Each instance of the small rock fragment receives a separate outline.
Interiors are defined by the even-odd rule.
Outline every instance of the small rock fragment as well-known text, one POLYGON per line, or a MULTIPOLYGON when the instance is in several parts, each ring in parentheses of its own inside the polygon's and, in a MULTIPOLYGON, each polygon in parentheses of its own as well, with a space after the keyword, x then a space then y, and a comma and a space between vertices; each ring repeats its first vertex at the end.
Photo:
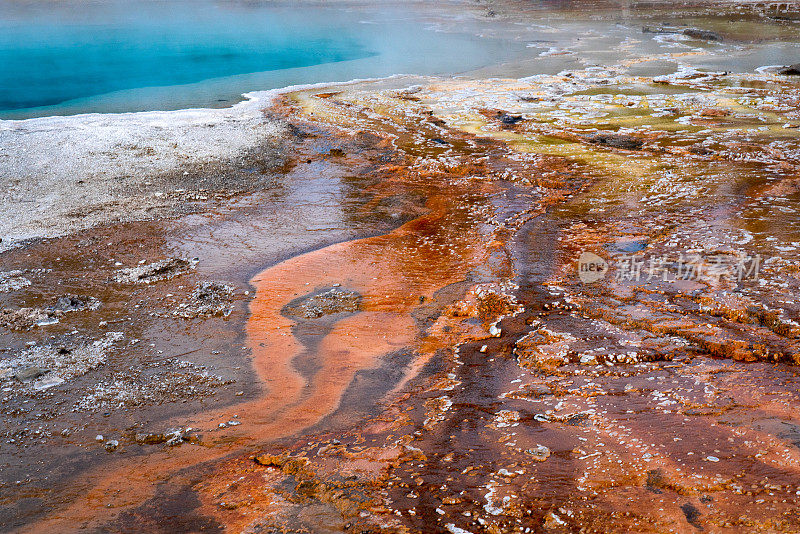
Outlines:
POLYGON ((521 115, 512 115, 505 112, 499 112, 498 117, 501 122, 506 125, 511 125, 516 124, 524 120, 524 117, 521 115))
POLYGON ((706 108, 700 111, 700 115, 704 117, 722 117, 730 115, 731 111, 727 109, 719 108, 706 108))
POLYGON ((532 456, 534 460, 542 462, 548 459, 551 454, 550 448, 540 444, 530 449, 527 449, 525 452, 532 456))
POLYGON ((164 437, 166 438, 165 442, 167 446, 173 447, 182 444, 185 436, 182 431, 178 429, 176 430, 172 430, 167 432, 164 437))
POLYGON ((557 515, 553 512, 549 512, 545 517, 543 527, 547 530, 556 530, 564 527, 567 523, 557 515))
POLYGON ((163 434, 159 433, 137 433, 135 436, 135 440, 138 444, 147 445, 163 443, 167 441, 167 437, 163 434))
POLYGON ((41 391, 64 383, 66 381, 62 378, 57 376, 48 376, 38 381, 33 385, 33 389, 37 391, 41 391))
POLYGON ((201 282, 197 284, 189 302, 181 305, 173 314, 186 318, 219 316, 227 317, 232 311, 232 307, 234 292, 234 287, 222 282, 211 281, 207 282, 201 282))
POLYGON ((591 136, 587 139, 590 143, 619 149, 630 150, 640 150, 644 144, 642 140, 626 135, 605 133, 591 136))
POLYGON ((263 454, 257 456, 254 458, 255 462, 261 465, 269 467, 275 467, 279 468, 283 467, 289 459, 287 455, 281 455, 263 454))
POLYGON ((189 259, 173 258, 169 258, 149 264, 126 269, 118 270, 114 277, 114 280, 121 283, 143 283, 148 284, 172 278, 186 273, 196 268, 199 261, 197 258, 189 259))
POLYGON ((17 370, 15 374, 15 378, 21 382, 26 382, 34 379, 46 374, 50 370, 41 368, 34 366, 29 367, 17 370))
POLYGON ((0 272, 0 293, 5 292, 16 291, 32 284, 30 281, 22 275, 22 271, 16 270, 11 270, 13 271, 0 272))
POLYGON ((683 31, 684 35, 693 39, 712 41, 722 41, 723 39, 721 35, 715 32, 709 30, 705 30, 694 28, 688 28, 683 31))
POLYGON ((36 308, 25 308, 11 309, 8 308, 0 310, 0 326, 15 330, 24 330, 29 329, 35 326, 44 326, 57 323, 61 312, 36 308))
POLYGON ((51 311, 65 312, 78 311, 87 309, 91 310, 95 310, 100 307, 100 301, 94 297, 88 296, 65 295, 58 298, 53 306, 49 307, 51 311))
POLYGON ((327 315, 344 312, 351 313, 359 311, 361 307, 361 296, 357 293, 335 287, 327 291, 321 293, 300 298, 290 303, 284 308, 283 313, 290 316, 306 319, 315 319, 327 315))
POLYGON ((684 514, 688 523, 697 529, 702 530, 703 527, 700 521, 701 514, 698 508, 692 504, 687 502, 680 507, 684 514))

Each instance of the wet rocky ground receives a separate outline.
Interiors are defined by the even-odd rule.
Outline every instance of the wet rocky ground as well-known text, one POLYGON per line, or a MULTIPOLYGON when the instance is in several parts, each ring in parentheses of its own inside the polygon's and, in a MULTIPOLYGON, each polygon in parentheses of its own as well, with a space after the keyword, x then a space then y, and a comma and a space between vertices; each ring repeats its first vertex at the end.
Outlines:
MULTIPOLYGON (((577 65, 555 73, 500 79, 398 79, 301 90, 283 95, 265 112, 271 124, 281 124, 292 157, 280 168, 263 164, 253 191, 217 191, 177 218, 104 225, 4 252, 0 277, 0 350, 2 494, 0 520, 6 530, 132 532, 666 532, 794 532, 800 528, 795 502, 800 494, 798 388, 798 181, 800 177, 799 80, 773 67, 749 72, 703 67, 725 54, 756 53, 744 36, 753 25, 780 35, 796 35, 791 9, 757 4, 733 26, 699 6, 678 21, 645 12, 651 24, 637 34, 645 44, 627 43, 636 59, 577 65)), ((513 2, 490 8, 501 27, 535 15, 513 2)), ((572 50, 541 42, 543 53, 585 58, 580 43, 572 50)))
MULTIPOLYGON (((3 469, 2 523, 8 528, 19 528, 84 492, 93 482, 80 479, 83 475, 178 445, 224 440, 224 430, 238 426, 236 409, 225 409, 260 396, 262 386, 252 372, 245 332, 253 269, 319 246, 392 227, 410 216, 407 205, 386 213, 347 214, 364 203, 357 178, 345 184, 336 183, 346 167, 342 158, 330 156, 326 132, 318 131, 304 158, 276 174, 270 153, 253 192, 219 190, 178 218, 100 226, 61 238, 43 240, 4 252, 0 280, 0 380, 4 420, 0 447, 3 469), (192 427, 195 416, 211 407, 221 410, 213 419, 192 427), (270 184, 263 192, 261 182, 270 184)), ((385 152, 368 141, 358 147, 365 155, 385 152)), ((298 131, 293 138, 302 151, 306 134, 298 131)), ((215 174, 219 169, 202 166, 194 172, 215 174)), ((353 150, 345 139, 336 139, 337 146, 353 150)), ((336 297, 322 305, 336 307, 336 297)))
MULTIPOLYGON (((619 531, 792 531, 798 529, 795 501, 798 491, 796 327, 793 208, 784 194, 797 177, 796 81, 783 77, 686 72, 653 80, 590 69, 521 81, 443 82, 404 91, 343 91, 336 94, 302 93, 291 97, 308 114, 341 123, 384 130, 413 157, 408 174, 446 172, 452 183, 470 183, 483 197, 441 200, 430 191, 428 203, 447 202, 449 214, 469 205, 470 244, 483 241, 484 256, 462 275, 463 280, 419 298, 417 355, 425 364, 411 372, 407 388, 381 403, 382 412, 347 432, 324 434, 214 465, 215 475, 193 485, 202 513, 238 530, 439 532, 619 531), (587 284, 579 278, 578 257, 590 250, 609 265, 605 278, 587 284), (475 166, 461 174, 464 153, 475 166)), ((405 290, 414 289, 417 276, 455 269, 472 251, 448 239, 438 244, 445 254, 404 264, 405 290)), ((406 249, 409 257, 438 243, 431 236, 406 249)), ((444 217, 438 220, 437 236, 462 222, 444 217)), ((387 279, 378 293, 396 285, 387 279)), ((376 296, 360 291, 365 303, 376 296)))

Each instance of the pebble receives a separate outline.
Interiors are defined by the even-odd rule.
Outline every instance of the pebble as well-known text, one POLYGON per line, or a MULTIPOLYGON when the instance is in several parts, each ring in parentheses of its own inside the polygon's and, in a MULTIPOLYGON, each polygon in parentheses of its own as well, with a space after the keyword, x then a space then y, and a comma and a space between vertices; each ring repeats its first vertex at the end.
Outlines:
POLYGON ((139 444, 159 444, 165 442, 168 438, 164 434, 150 433, 136 433, 134 440, 139 444))
POLYGON ((174 430, 169 432, 164 436, 167 438, 165 442, 167 446, 171 447, 179 445, 184 442, 184 434, 179 430, 174 430))
POLYGON ((22 382, 31 380, 43 375, 49 371, 47 369, 43 369, 34 366, 26 368, 16 371, 15 376, 16 379, 22 382))
POLYGON ((539 461, 544 461, 548 459, 551 454, 551 452, 549 448, 543 445, 538 445, 530 449, 525 452, 532 456, 534 460, 539 461))
POLYGON ((105 443, 104 447, 106 451, 111 452, 115 451, 118 447, 120 443, 116 440, 110 440, 105 443))

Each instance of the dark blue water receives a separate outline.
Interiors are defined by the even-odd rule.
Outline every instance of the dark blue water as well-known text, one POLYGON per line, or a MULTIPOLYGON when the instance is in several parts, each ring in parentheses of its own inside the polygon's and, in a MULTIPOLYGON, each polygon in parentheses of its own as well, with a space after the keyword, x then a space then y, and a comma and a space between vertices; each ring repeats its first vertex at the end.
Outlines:
POLYGON ((519 46, 479 38, 466 32, 459 34, 436 32, 408 11, 370 9, 352 10, 308 6, 280 7, 270 5, 198 1, 57 2, 26 3, 4 2, 0 6, 0 118, 14 118, 58 114, 217 106, 233 103, 242 92, 273 88, 290 84, 348 80, 357 77, 383 76, 396 73, 439 74, 458 72, 503 59, 519 46))

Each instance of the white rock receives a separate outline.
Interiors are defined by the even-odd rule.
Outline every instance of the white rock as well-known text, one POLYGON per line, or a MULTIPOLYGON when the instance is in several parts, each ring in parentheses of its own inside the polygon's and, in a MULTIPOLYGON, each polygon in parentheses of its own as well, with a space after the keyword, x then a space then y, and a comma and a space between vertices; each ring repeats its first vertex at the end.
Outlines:
POLYGON ((549 448, 543 445, 539 444, 532 448, 525 451, 529 454, 537 461, 544 461, 549 457, 551 453, 549 448))

